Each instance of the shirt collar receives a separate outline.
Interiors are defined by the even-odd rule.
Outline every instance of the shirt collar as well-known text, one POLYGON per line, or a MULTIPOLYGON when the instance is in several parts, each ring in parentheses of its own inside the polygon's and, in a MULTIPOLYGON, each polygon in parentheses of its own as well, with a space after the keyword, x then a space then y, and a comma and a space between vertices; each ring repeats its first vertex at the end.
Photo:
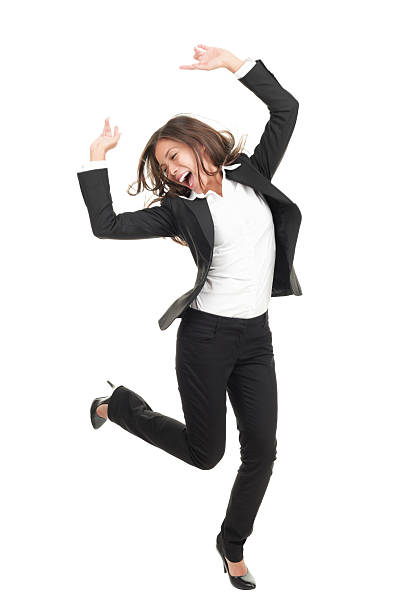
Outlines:
MULTIPOLYGON (((215 193, 210 190, 206 194, 202 193, 196 193, 195 191, 191 190, 191 192, 189 196, 184 196, 180 195, 179 197, 190 200, 195 200, 193 199, 198 198, 202 199, 206 197, 209 193, 215 193)), ((226 166, 222 165, 221 170, 225 169, 232 170, 240 166, 241 162, 236 164, 226 166)), ((226 179, 225 173, 223 173, 223 179, 226 179)))

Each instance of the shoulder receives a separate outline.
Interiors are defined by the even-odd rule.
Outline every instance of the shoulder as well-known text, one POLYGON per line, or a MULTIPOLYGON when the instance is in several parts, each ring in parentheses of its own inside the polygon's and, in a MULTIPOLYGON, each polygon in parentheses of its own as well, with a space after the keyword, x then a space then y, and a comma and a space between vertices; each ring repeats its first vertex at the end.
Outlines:
POLYGON ((179 216, 179 210, 178 201, 180 198, 165 195, 160 202, 160 207, 169 213, 176 223, 177 223, 179 216))
POLYGON ((172 204, 173 198, 169 196, 166 195, 161 199, 160 204, 162 207, 165 206, 170 208, 172 204))
POLYGON ((179 204, 181 207, 184 203, 184 199, 178 196, 169 196, 165 195, 162 199, 160 203, 161 206, 164 207, 168 208, 175 214, 179 209, 179 204))

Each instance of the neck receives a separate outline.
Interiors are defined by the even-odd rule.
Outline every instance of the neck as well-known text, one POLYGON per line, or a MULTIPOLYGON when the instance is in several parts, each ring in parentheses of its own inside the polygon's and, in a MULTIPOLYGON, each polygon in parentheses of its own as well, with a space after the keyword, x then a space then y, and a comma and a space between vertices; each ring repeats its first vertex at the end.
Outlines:
POLYGON ((223 172, 221 168, 220 168, 215 176, 209 177, 212 181, 213 182, 208 181, 204 192, 203 190, 204 196, 210 190, 214 191, 216 193, 222 197, 222 190, 223 172))

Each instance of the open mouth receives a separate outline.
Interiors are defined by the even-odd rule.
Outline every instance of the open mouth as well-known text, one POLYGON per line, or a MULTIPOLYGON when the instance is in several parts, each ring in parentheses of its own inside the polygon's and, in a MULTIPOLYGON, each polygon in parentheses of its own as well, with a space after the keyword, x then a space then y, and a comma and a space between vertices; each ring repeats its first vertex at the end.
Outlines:
POLYGON ((190 189, 192 189, 194 185, 194 178, 192 173, 190 172, 192 171, 187 171, 181 178, 180 183, 183 184, 187 185, 190 189))

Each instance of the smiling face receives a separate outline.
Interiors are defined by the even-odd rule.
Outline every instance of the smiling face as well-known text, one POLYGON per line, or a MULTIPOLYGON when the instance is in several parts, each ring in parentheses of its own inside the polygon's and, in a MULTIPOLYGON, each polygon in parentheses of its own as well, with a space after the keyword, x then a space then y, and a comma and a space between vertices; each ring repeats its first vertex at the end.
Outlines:
MULTIPOLYGON (((170 181, 187 186, 197 193, 205 193, 210 189, 216 190, 221 184, 222 177, 221 172, 214 176, 207 175, 201 167, 200 169, 201 183, 198 180, 197 162, 190 146, 182 142, 166 138, 162 138, 158 140, 155 149, 155 156, 162 170, 170 181)), ((205 148, 203 145, 201 152, 204 164, 208 171, 215 171, 217 168, 206 155, 205 148)))

